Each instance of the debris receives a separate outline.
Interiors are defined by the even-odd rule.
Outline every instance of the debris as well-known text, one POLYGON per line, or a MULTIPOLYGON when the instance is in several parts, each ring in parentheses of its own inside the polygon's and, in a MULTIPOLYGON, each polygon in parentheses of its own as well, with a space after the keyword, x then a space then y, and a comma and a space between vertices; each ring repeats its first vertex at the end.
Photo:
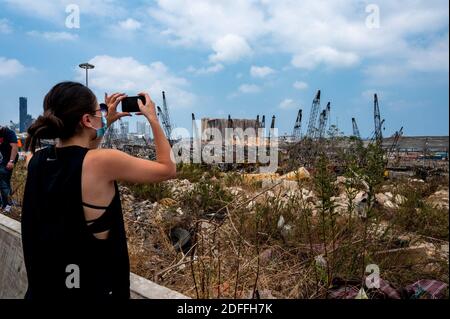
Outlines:
POLYGON ((273 253, 272 249, 269 248, 260 253, 260 262, 263 266, 264 265, 268 264, 272 257, 273 253))
POLYGON ((408 179, 409 182, 414 183, 425 183, 424 180, 420 179, 408 179))
POLYGON ((273 191, 270 191, 270 190, 266 192, 266 196, 270 198, 272 198, 276 197, 276 196, 273 191))
POLYGON ((398 208, 398 204, 400 204, 406 202, 406 198, 404 196, 400 195, 396 195, 395 199, 393 195, 391 192, 386 192, 384 193, 377 193, 375 196, 376 202, 381 205, 385 207, 385 208, 394 209, 398 208))
POLYGON ((427 202, 431 204, 434 208, 440 209, 444 209, 448 210, 449 208, 449 194, 448 190, 439 190, 427 198, 427 202))
POLYGON ((178 227, 175 228, 170 231, 170 237, 172 241, 175 250, 180 251, 185 251, 189 242, 191 238, 191 237, 190 233, 186 230, 182 228, 178 227))
POLYGON ((300 167, 298 170, 289 172, 284 175, 281 176, 281 179, 286 179, 291 181, 295 181, 299 180, 308 179, 310 178, 310 173, 304 167, 300 167))
POLYGON ((164 198, 160 200, 159 203, 160 204, 163 206, 170 207, 176 206, 178 203, 177 201, 171 198, 164 198))
POLYGON ((246 208, 247 206, 247 209, 251 210, 256 206, 256 202, 255 201, 251 201, 247 204, 246 208))
POLYGON ((368 299, 368 297, 364 289, 364 288, 361 287, 361 288, 358 293, 355 297, 355 299, 368 299))
POLYGON ((398 194, 396 196, 395 194, 394 200, 396 204, 401 205, 405 203, 406 203, 407 199, 405 196, 398 194))
POLYGON ((294 229, 292 225, 287 224, 283 226, 281 230, 281 235, 283 239, 285 242, 289 242, 293 234, 294 229))
POLYGON ((233 196, 237 196, 242 193, 243 193, 243 189, 240 187, 231 187, 227 188, 233 196))
POLYGON ((277 224, 278 229, 282 229, 285 224, 285 221, 283 216, 281 214, 277 224))
POLYGON ((377 203, 383 206, 384 206, 385 203, 389 200, 387 196, 385 194, 381 193, 377 193, 375 196, 377 203))
POLYGON ((327 262, 324 257, 323 255, 319 255, 315 257, 315 259, 316 265, 322 268, 325 268, 327 266, 327 262))
POLYGON ((414 265, 423 263, 427 261, 429 257, 433 256, 435 252, 435 248, 433 244, 425 243, 410 247, 393 249, 381 251, 379 251, 374 254, 374 258, 378 263, 382 263, 385 265, 401 264, 402 265, 414 265))
POLYGON ((344 176, 337 176, 335 183, 336 184, 344 184, 349 180, 344 176))
POLYGON ((268 179, 266 180, 272 181, 277 179, 280 177, 279 174, 273 173, 262 173, 260 174, 245 174, 243 175, 243 179, 248 182, 262 181, 268 179))
POLYGON ((384 207, 391 209, 395 209, 399 207, 398 206, 390 200, 388 200, 384 203, 384 207))
POLYGON ((447 284, 436 280, 419 280, 413 284, 405 287, 406 291, 410 294, 410 299, 441 299, 445 297, 445 292, 448 286, 447 284))
POLYGON ((363 218, 367 218, 368 202, 367 197, 363 197, 358 201, 356 201, 355 208, 355 210, 359 217, 363 218))
POLYGON ((338 278, 333 280, 333 287, 330 291, 329 296, 332 299, 412 299, 443 299, 448 286, 446 283, 436 280, 423 279, 416 282, 401 289, 397 289, 387 281, 379 277, 379 288, 373 288, 366 290, 361 285, 360 281, 348 281, 338 278))
POLYGON ((254 294, 253 290, 249 290, 248 293, 248 299, 277 299, 272 295, 272 291, 268 289, 264 289, 262 290, 256 289, 254 294))
POLYGON ((315 201, 315 197, 313 191, 309 191, 308 189, 304 189, 304 187, 301 191, 303 200, 307 202, 308 203, 314 203, 315 201))

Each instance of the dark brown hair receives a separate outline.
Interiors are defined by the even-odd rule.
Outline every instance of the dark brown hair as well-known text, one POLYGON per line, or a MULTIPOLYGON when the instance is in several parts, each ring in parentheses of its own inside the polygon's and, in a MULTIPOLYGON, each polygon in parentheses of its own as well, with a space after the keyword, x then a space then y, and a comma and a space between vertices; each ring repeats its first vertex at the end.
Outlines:
POLYGON ((28 135, 25 142, 25 151, 31 150, 34 154, 37 145, 40 144, 41 139, 53 139, 58 138, 63 139, 67 139, 75 135, 81 129, 80 122, 83 115, 93 113, 95 110, 97 102, 95 95, 89 88, 79 83, 73 82, 62 82, 55 85, 47 94, 44 99, 43 105, 44 111, 27 130, 28 135))

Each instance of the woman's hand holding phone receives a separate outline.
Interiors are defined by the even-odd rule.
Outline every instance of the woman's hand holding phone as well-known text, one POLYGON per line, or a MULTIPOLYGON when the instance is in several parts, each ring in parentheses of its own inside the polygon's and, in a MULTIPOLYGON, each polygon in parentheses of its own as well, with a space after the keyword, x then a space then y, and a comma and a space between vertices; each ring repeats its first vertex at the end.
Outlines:
POLYGON ((117 112, 117 107, 120 102, 128 96, 122 93, 115 93, 109 96, 106 92, 105 95, 105 104, 106 104, 108 108, 107 121, 107 125, 108 127, 113 123, 119 119, 126 116, 133 116, 128 112, 117 112))
POLYGON ((138 105, 140 110, 141 111, 135 114, 147 116, 146 117, 150 123, 154 123, 158 122, 158 118, 157 116, 155 104, 151 99, 148 93, 146 93, 142 92, 137 95, 142 96, 144 96, 146 101, 145 106, 139 98, 138 101, 138 105))

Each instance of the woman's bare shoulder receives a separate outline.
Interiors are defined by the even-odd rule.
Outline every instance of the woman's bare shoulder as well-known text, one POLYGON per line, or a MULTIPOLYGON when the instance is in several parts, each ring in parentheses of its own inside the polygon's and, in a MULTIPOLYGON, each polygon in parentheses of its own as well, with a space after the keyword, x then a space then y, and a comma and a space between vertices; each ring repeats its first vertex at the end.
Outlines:
POLYGON ((104 172, 109 175, 114 168, 115 163, 125 160, 123 159, 131 156, 119 150, 111 149, 93 149, 88 151, 85 157, 84 163, 84 167, 94 168, 98 172, 104 172))

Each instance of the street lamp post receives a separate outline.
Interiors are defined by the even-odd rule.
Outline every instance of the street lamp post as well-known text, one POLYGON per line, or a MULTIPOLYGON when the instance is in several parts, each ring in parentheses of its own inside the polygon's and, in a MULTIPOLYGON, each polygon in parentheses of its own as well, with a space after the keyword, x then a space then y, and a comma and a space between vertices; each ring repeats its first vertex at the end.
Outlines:
POLYGON ((83 63, 79 65, 80 68, 85 69, 86 75, 86 87, 88 87, 88 71, 89 69, 93 69, 95 66, 91 64, 87 63, 83 63))

